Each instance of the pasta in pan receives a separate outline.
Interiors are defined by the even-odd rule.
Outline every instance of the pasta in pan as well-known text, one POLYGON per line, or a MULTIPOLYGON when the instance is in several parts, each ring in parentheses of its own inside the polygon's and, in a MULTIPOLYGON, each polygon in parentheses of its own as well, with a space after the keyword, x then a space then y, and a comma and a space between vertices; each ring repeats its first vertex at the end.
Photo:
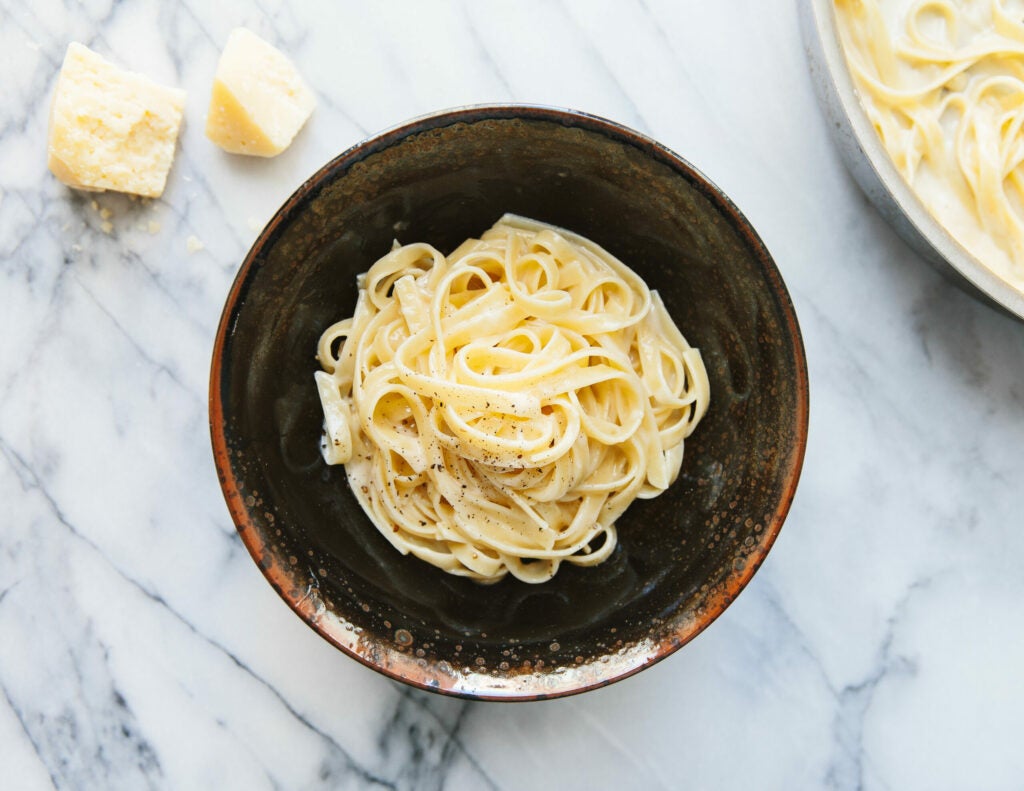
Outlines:
POLYGON ((1024 4, 1018 0, 834 0, 838 25, 846 57, 865 109, 892 161, 932 214, 966 248, 1004 280, 1024 291, 1024 133, 1024 4))
POLYGON ((362 276, 354 316, 330 326, 319 340, 316 381, 324 413, 323 455, 328 464, 344 464, 352 490, 376 527, 400 552, 412 554, 450 573, 492 583, 509 574, 529 583, 549 580, 563 562, 590 567, 608 558, 617 543, 615 522, 635 498, 655 497, 677 478, 685 442, 709 407, 709 383, 699 351, 689 346, 658 298, 635 273, 599 246, 565 230, 508 214, 478 239, 467 240, 447 257, 428 244, 397 245, 362 276))

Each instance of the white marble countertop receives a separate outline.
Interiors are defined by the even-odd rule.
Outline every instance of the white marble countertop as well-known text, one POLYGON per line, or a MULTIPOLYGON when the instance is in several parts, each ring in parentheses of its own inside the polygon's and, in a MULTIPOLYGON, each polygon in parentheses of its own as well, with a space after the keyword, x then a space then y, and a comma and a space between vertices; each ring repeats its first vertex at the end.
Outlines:
POLYGON ((0 786, 7 788, 651 788, 866 789, 1021 788, 1024 761, 1024 328, 952 287, 902 244, 869 206, 837 159, 813 94, 791 3, 689 0, 338 3, 60 2, 0 2, 0 626, 0 786), (811 377, 811 427, 803 477, 790 517, 764 567, 734 605, 702 636, 663 663, 608 689, 542 704, 471 704, 409 690, 345 658, 299 621, 265 582, 234 532, 214 474, 207 424, 208 369, 213 335, 231 279, 265 219, 319 165, 365 136, 409 117, 449 106, 510 100, 578 108, 634 126, 684 155, 726 191, 759 230, 786 279, 802 324, 811 377), (165 197, 150 203, 72 193, 47 174, 44 150, 48 103, 65 46, 79 39, 123 65, 188 90, 186 125, 165 197), (203 118, 219 48, 232 27, 245 24, 291 54, 319 95, 319 108, 290 151, 270 162, 228 156, 204 139, 203 118), (191 235, 206 247, 189 253, 191 235))

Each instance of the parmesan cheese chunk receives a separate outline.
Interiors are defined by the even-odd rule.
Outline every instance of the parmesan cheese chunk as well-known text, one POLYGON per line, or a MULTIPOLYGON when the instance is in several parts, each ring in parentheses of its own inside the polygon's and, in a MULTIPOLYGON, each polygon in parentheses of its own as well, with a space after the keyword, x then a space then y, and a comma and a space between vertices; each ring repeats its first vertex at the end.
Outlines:
POLYGON ((173 159, 185 102, 184 91, 161 86, 143 75, 123 70, 83 45, 73 41, 68 47, 51 105, 48 140, 48 167, 58 179, 72 188, 95 191, 111 190, 158 198, 163 192, 173 159))
POLYGON ((316 104, 314 95, 290 60, 281 52, 244 27, 231 32, 219 61, 209 107, 206 130, 207 137, 228 152, 267 157, 275 156, 285 150, 311 114, 316 104))

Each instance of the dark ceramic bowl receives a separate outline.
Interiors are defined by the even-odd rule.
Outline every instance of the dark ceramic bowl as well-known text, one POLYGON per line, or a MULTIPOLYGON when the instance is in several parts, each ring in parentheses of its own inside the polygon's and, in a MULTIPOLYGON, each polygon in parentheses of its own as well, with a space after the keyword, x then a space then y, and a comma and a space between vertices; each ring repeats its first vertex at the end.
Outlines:
POLYGON ((615 123, 579 113, 529 106, 463 108, 418 119, 359 144, 325 166, 288 200, 255 243, 237 277, 223 312, 213 354, 210 401, 212 444, 224 494, 239 533, 268 581, 309 625, 346 653, 386 675, 424 689, 482 699, 535 699, 581 692, 629 676, 675 651, 710 624, 750 580, 780 531, 796 487, 807 437, 808 395, 804 351, 793 307, 778 271, 756 233, 726 196, 688 163, 655 142, 615 123), (357 279, 395 239, 428 242, 445 251, 488 228, 507 211, 574 230, 604 246, 656 288, 687 338, 702 351, 712 387, 711 409, 687 444, 681 477, 664 495, 634 504, 618 522, 620 542, 610 560, 592 569, 564 565, 552 582, 534 586, 509 578, 491 587, 478 585, 396 552, 369 522, 348 487, 343 468, 325 466, 317 450, 322 418, 314 381, 316 341, 326 325, 353 313, 357 279))

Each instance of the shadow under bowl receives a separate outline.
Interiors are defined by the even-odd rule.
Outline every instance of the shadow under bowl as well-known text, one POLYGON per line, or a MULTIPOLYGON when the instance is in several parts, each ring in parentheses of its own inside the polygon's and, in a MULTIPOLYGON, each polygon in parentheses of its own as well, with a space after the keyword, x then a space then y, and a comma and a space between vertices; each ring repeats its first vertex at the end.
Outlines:
POLYGON ((690 165, 660 145, 622 126, 586 114, 531 106, 463 108, 418 119, 366 141, 335 158, 302 186, 274 216, 246 258, 224 308, 213 354, 210 399, 211 435, 222 489, 239 534, 267 579, 297 614, 321 635, 358 661, 401 681, 429 690, 482 699, 538 699, 584 691, 626 677, 675 651, 713 621, 748 582, 778 535, 795 490, 805 447, 808 411, 807 375, 799 327, 781 277, 759 237, 726 196, 690 165), (317 340, 327 325, 354 312, 357 274, 365 272, 393 243, 426 241, 445 252, 488 228, 507 211, 573 230, 604 246, 658 290, 680 329, 703 354, 712 390, 711 410, 689 440, 679 481, 658 498, 634 503, 618 522, 620 542, 610 559, 593 569, 564 565, 552 581, 535 586, 509 578, 488 587, 453 576, 393 549, 368 520, 349 488, 343 468, 324 465, 318 450, 322 415, 313 378, 317 340))

